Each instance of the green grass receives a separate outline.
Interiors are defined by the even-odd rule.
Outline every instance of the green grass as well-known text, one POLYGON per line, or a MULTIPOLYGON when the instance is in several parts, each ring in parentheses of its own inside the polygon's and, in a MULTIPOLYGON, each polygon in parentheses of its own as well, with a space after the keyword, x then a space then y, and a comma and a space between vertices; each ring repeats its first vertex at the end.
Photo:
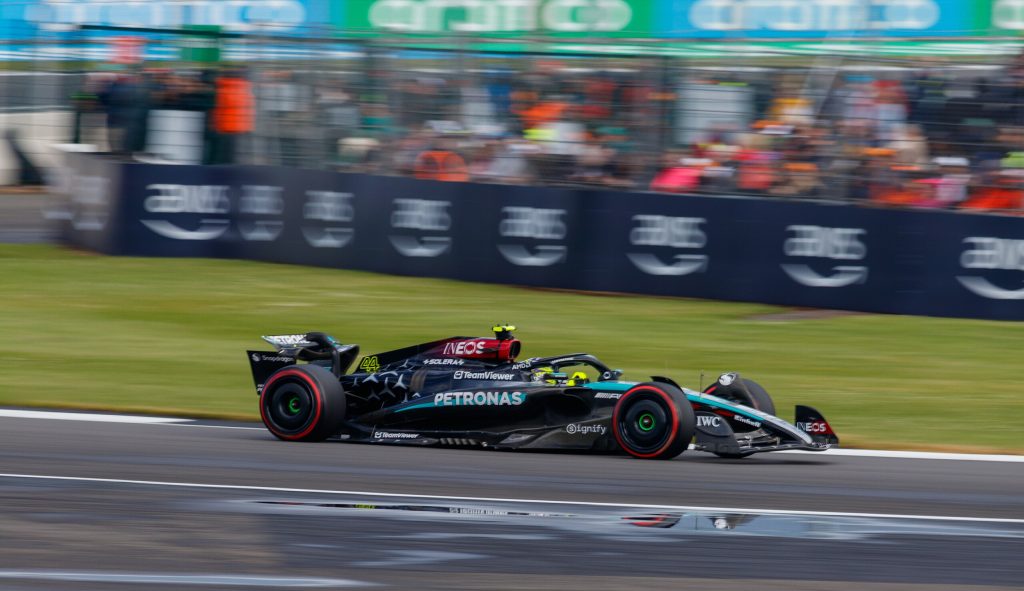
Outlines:
POLYGON ((256 402, 244 350, 265 348, 258 335, 323 330, 346 342, 358 342, 367 354, 451 335, 486 335, 494 322, 514 322, 524 343, 523 357, 590 351, 635 379, 664 374, 696 389, 701 368, 711 381, 721 371, 737 370, 765 385, 775 398, 780 414, 791 419, 792 405, 801 401, 823 410, 848 446, 1024 452, 1024 388, 1021 381, 1024 328, 1022 324, 878 315, 853 315, 785 322, 765 322, 751 317, 785 311, 771 306, 677 299, 578 294, 238 261, 110 258, 45 246, 0 246, 0 360, 0 404, 113 409, 181 415, 257 418, 256 402))

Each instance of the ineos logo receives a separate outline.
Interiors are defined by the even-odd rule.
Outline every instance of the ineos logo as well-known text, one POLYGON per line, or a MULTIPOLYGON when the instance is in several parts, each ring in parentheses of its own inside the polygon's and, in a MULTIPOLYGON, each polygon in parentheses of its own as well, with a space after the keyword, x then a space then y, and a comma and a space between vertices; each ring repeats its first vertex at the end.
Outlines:
POLYGON ((304 223, 301 229, 303 236, 310 245, 316 248, 341 248, 347 245, 354 237, 355 230, 349 225, 354 221, 355 211, 353 204, 354 194, 329 191, 317 191, 311 190, 306 192, 306 202, 303 208, 304 223))
MULTIPOLYGON (((861 239, 867 232, 862 228, 839 228, 808 225, 790 225, 786 229, 794 234, 784 242, 784 252, 787 257, 805 257, 839 261, 855 261, 864 260, 868 249, 861 239)), ((868 274, 868 267, 861 265, 836 265, 828 276, 821 276, 807 264, 785 263, 780 266, 796 282, 811 287, 842 287, 864 282, 868 274)))
MULTIPOLYGON (((962 253, 960 260, 963 269, 1016 271, 1024 271, 1024 240, 989 237, 969 237, 964 239, 964 243, 970 247, 962 253)), ((1000 287, 994 284, 987 277, 973 276, 957 276, 958 281, 972 292, 985 298, 1003 300, 1017 300, 1024 299, 1024 288, 1014 290, 1000 287)))
POLYGON ((229 222, 226 216, 230 211, 230 201, 228 197, 228 187, 223 185, 200 185, 152 184, 147 186, 147 191, 154 191, 142 202, 146 212, 157 214, 187 214, 216 217, 200 217, 196 229, 186 229, 166 219, 143 219, 139 221, 158 235, 179 240, 212 240, 220 237, 227 231, 229 222))
POLYGON ((852 2, 837 2, 833 0, 699 0, 690 7, 688 15, 691 26, 703 30, 726 31, 747 30, 806 31, 883 30, 901 29, 922 30, 934 26, 942 14, 937 0, 868 0, 852 2))
MULTIPOLYGON (((503 207, 502 212, 505 216, 499 224, 499 233, 502 238, 523 239, 530 241, 543 240, 559 241, 567 237, 567 227, 562 218, 568 213, 563 209, 552 209, 517 206, 503 207)), ((532 247, 521 243, 503 243, 498 245, 498 249, 506 260, 518 266, 550 266, 564 261, 567 253, 567 247, 563 244, 539 244, 532 247)))
POLYGON ((527 31, 542 29, 563 32, 603 31, 608 32, 624 30, 630 24, 633 14, 630 5, 624 0, 377 0, 369 10, 368 17, 372 27, 401 31, 449 31, 472 32, 527 31))
MULTIPOLYGON (((401 199, 394 199, 394 208, 391 218, 391 228, 398 230, 415 230, 419 232, 447 232, 451 226, 451 219, 447 209, 452 205, 449 201, 413 199, 401 199)), ((448 251, 451 245, 451 237, 445 235, 413 236, 405 234, 394 234, 389 236, 389 240, 399 253, 408 257, 436 257, 448 251)))
POLYGON ((276 186, 254 185, 244 185, 242 189, 242 195, 239 202, 239 230, 243 238, 250 241, 275 241, 283 230, 284 223, 281 217, 284 212, 283 188, 276 186))
MULTIPOLYGON (((634 246, 664 247, 676 249, 701 249, 707 244, 707 236, 700 226, 706 222, 706 218, 676 217, 643 214, 633 216, 634 226, 630 233, 630 244, 634 246)), ((645 273, 658 276, 681 276, 706 270, 708 263, 708 256, 704 254, 688 253, 677 253, 672 255, 673 263, 666 263, 654 253, 646 252, 632 252, 625 254, 635 266, 645 273)))

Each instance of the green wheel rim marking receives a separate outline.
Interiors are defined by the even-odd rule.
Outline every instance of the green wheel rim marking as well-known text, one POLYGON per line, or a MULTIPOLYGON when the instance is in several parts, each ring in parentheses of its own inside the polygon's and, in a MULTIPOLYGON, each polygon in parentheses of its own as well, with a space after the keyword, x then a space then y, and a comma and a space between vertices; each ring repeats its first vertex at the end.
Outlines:
POLYGON ((656 422, 655 418, 652 414, 648 413, 643 413, 637 420, 637 424, 640 430, 645 432, 649 432, 653 430, 656 426, 656 422))
POLYGON ((288 412, 293 415, 298 414, 301 410, 300 401, 298 396, 292 396, 289 400, 287 406, 288 412))

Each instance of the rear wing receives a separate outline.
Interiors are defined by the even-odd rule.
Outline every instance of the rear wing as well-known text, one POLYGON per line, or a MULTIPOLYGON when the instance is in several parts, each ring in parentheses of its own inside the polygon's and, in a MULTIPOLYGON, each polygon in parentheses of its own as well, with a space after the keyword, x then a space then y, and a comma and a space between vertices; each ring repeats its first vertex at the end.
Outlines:
POLYGON ((257 394, 261 394, 264 383, 271 375, 280 369, 287 366, 296 364, 296 357, 284 355, 279 352, 251 351, 247 351, 247 354, 257 394))
POLYGON ((247 351, 257 393, 261 393, 263 384, 274 373, 284 367, 295 364, 299 361, 320 363, 329 362, 329 367, 334 375, 338 377, 345 373, 359 353, 359 346, 354 344, 344 345, 331 336, 321 332, 310 332, 302 334, 267 335, 260 337, 275 348, 275 352, 247 351))
POLYGON ((278 351, 289 349, 316 347, 319 343, 311 341, 308 334, 299 334, 277 335, 261 336, 262 339, 272 345, 278 351))

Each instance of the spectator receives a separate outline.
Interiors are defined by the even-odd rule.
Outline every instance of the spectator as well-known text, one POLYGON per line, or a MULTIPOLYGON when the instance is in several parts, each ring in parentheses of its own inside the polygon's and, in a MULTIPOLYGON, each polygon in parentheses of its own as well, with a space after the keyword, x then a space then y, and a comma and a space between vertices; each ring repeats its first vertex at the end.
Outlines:
POLYGON ((212 125, 214 133, 210 162, 216 164, 228 164, 236 162, 239 145, 253 130, 254 123, 253 100, 251 85, 241 70, 231 69, 222 73, 215 82, 215 104, 212 114, 212 125))

